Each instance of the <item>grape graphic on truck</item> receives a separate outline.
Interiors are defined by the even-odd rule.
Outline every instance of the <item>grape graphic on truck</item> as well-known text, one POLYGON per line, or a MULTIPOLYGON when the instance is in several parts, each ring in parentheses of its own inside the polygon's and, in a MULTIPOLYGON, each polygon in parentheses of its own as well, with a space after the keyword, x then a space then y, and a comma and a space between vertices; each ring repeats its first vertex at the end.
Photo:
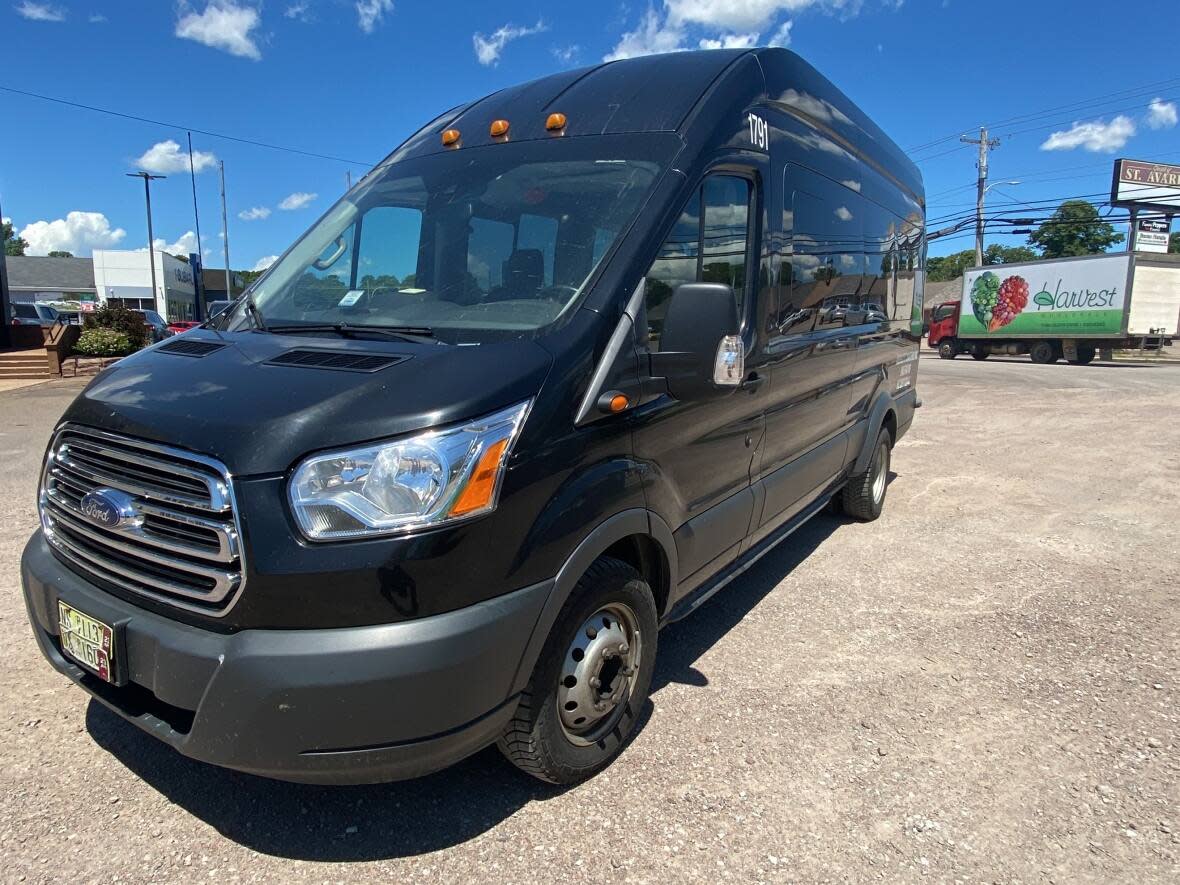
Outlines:
POLYGON ((1095 335, 1119 336, 1122 332, 1129 260, 1126 253, 1092 258, 990 266, 965 273, 959 330, 960 337, 1018 337, 1022 336, 1067 337, 1095 335))

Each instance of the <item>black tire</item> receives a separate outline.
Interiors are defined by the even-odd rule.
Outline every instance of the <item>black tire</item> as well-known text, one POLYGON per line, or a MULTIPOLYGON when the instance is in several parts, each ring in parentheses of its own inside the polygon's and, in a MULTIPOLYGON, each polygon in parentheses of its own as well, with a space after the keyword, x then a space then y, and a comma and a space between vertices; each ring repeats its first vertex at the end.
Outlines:
POLYGON ((1092 346, 1078 346, 1076 349, 1076 358, 1067 361, 1072 365, 1087 365, 1095 359, 1096 355, 1096 349, 1092 346))
POLYGON ((887 490, 891 451, 893 441, 888 429, 882 428, 874 444, 873 454, 866 472, 851 476, 843 491, 841 500, 843 511, 849 516, 862 521, 873 521, 881 515, 887 490))
MULTIPOLYGON (((517 767, 539 779, 554 784, 574 784, 593 776, 612 762, 632 736, 650 688, 657 645, 658 618, 651 588, 633 567, 615 558, 601 557, 591 564, 579 581, 552 628, 515 712, 498 741, 499 750, 517 767), (561 674, 583 662, 596 637, 585 638, 588 621, 609 606, 621 606, 634 616, 638 642, 630 641, 639 656, 623 697, 596 723, 596 729, 579 734, 570 731, 559 709, 559 692, 572 687, 561 674), (571 648, 580 649, 582 657, 570 655, 571 648)), ((623 664, 610 681, 626 678, 623 664)), ((598 669, 596 679, 606 671, 598 669)))
POLYGON ((978 361, 986 360, 990 354, 990 351, 986 345, 977 345, 972 346, 971 353, 972 358, 978 361))
POLYGON ((1056 349, 1053 343, 1047 340, 1041 340, 1036 342, 1030 347, 1029 353, 1031 361, 1038 364, 1048 364, 1055 363, 1059 357, 1056 349))
POLYGON ((938 352, 941 359, 954 359, 957 354, 957 349, 954 342, 949 340, 944 339, 939 345, 938 352))

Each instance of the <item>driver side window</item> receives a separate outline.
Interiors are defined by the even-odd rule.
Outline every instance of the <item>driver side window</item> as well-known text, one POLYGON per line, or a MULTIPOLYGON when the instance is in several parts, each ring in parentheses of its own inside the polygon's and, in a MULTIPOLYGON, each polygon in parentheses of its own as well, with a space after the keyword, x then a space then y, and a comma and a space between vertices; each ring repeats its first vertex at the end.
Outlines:
POLYGON ((649 350, 657 351, 668 304, 676 287, 689 282, 715 282, 730 285, 736 295, 740 317, 744 304, 749 250, 752 184, 748 179, 732 175, 717 174, 707 176, 686 204, 646 275, 645 298, 649 350))
POLYGON ((292 284, 289 295, 293 308, 304 313, 334 309, 349 290, 352 274, 353 243, 355 238, 355 225, 351 225, 325 247, 317 257, 292 284))

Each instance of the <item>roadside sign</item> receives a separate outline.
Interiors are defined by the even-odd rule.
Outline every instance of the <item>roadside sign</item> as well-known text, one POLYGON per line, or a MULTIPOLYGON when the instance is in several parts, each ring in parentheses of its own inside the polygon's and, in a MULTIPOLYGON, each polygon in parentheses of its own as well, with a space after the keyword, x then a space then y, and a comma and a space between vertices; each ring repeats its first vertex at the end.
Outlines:
POLYGON ((1154 207, 1163 211, 1175 211, 1180 209, 1180 166, 1125 159, 1119 159, 1115 161, 1111 195, 1111 204, 1129 207, 1150 208, 1154 207))
POLYGON ((1139 218, 1136 223, 1136 228, 1134 242, 1134 251, 1139 252, 1167 253, 1169 242, 1169 222, 1163 218, 1139 218))

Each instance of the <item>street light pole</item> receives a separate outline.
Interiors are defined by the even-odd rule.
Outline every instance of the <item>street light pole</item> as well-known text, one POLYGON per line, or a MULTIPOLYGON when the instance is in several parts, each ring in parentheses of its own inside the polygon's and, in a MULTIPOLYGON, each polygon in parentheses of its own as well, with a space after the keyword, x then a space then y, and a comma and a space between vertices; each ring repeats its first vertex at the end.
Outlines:
POLYGON ((224 161, 219 161, 220 190, 223 228, 223 245, 225 268, 226 298, 231 301, 233 300, 231 281, 231 273, 229 261, 229 250, 228 229, 226 203, 224 161))
POLYGON ((149 264, 152 284, 152 309, 158 308, 157 280, 155 271, 154 252, 154 237, 150 197, 150 181, 162 179, 167 176, 150 174, 146 170, 133 173, 125 173, 129 177, 142 178, 144 182, 147 217, 149 264))

